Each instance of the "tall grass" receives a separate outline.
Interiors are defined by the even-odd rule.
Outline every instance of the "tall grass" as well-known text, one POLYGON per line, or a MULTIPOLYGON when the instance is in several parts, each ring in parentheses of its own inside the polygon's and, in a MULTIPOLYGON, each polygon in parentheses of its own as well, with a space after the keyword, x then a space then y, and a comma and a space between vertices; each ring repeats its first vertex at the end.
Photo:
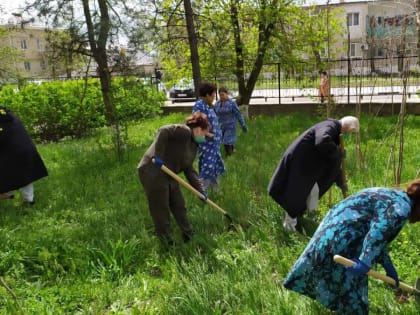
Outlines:
MULTIPOLYGON (((249 132, 239 135, 235 154, 225 160, 227 171, 223 176, 220 191, 210 193, 209 197, 248 228, 237 232, 228 231, 225 219, 217 212, 184 190, 190 220, 196 232, 191 242, 183 245, 176 225, 172 221, 173 233, 178 245, 165 249, 153 235, 153 227, 145 197, 136 174, 137 163, 153 139, 157 128, 165 124, 182 122, 185 116, 178 114, 130 125, 126 152, 122 160, 116 158, 105 130, 98 130, 94 136, 86 139, 38 146, 50 173, 48 177, 35 183, 36 203, 34 207, 23 207, 20 197, 0 202, 0 274, 16 295, 19 306, 9 292, 0 286, 0 314, 13 314, 21 312, 25 314, 329 314, 327 310, 316 302, 283 288, 282 281, 306 245, 308 240, 302 236, 285 234, 282 228, 283 210, 266 194, 266 186, 283 152, 295 137, 321 119, 301 114, 269 117, 258 117, 248 121, 249 132)), ((346 142, 350 193, 368 186, 392 186, 392 169, 387 169, 397 118, 364 116, 362 120, 362 151, 366 162, 362 166, 358 161, 353 138, 346 142)), ((411 285, 419 273, 420 233, 417 225, 406 226, 391 246, 391 255, 403 281, 411 285)), ((418 305, 411 299, 409 303, 401 304, 394 299, 392 288, 371 279, 369 295, 371 314, 418 314, 418 305)), ((418 135, 419 117, 409 116, 407 120, 403 182, 415 177, 420 167, 420 155, 418 135)), ((322 213, 342 198, 339 189, 335 188, 321 200, 320 209, 322 213)))

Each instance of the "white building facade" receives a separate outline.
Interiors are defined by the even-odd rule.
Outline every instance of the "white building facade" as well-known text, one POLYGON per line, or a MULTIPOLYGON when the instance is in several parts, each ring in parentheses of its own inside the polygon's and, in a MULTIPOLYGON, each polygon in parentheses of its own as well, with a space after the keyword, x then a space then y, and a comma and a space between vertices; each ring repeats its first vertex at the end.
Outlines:
MULTIPOLYGON (((318 10, 335 9, 334 12, 338 12, 336 17, 345 21, 347 29, 340 35, 334 36, 334 43, 331 50, 336 52, 330 59, 355 59, 367 60, 350 69, 353 74, 363 72, 363 74, 378 73, 399 73, 404 70, 418 71, 416 45, 417 47, 416 13, 415 0, 384 0, 348 2, 344 1, 327 5, 317 5, 318 10)), ((332 69, 337 75, 348 73, 348 68, 340 65, 340 69, 332 69)))

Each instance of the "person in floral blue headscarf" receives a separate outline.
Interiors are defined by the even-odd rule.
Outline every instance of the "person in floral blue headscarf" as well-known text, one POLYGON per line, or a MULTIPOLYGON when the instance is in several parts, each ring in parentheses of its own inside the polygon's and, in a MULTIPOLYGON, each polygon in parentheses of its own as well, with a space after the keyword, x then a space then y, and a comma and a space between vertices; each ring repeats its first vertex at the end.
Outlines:
POLYGON ((204 82, 199 85, 199 98, 196 102, 193 107, 192 113, 200 112, 206 115, 211 127, 209 132, 206 136, 206 141, 199 145, 199 172, 203 187, 206 191, 209 188, 217 188, 219 183, 219 176, 226 171, 220 150, 220 146, 222 138, 222 134, 216 114, 213 107, 213 103, 215 99, 217 89, 214 84, 208 82, 204 82))
POLYGON ((420 221, 420 179, 416 179, 409 184, 406 191, 379 187, 364 189, 340 202, 333 207, 326 215, 304 251, 296 262, 287 276, 283 284, 286 288, 290 289, 316 300, 328 308, 340 314, 368 314, 368 279, 366 274, 374 264, 381 264, 387 275, 395 280, 398 287, 399 283, 398 274, 386 249, 387 245, 397 236, 406 222, 414 223, 420 221), (333 256, 337 254, 351 259, 357 264, 347 268, 334 262, 333 256))
POLYGON ((214 108, 219 120, 221 126, 222 134, 222 142, 224 145, 226 156, 233 154, 234 150, 234 145, 237 139, 236 124, 237 120, 240 124, 243 132, 247 132, 247 127, 243 116, 234 100, 228 97, 228 90, 224 87, 219 88, 219 93, 220 99, 216 103, 214 108))

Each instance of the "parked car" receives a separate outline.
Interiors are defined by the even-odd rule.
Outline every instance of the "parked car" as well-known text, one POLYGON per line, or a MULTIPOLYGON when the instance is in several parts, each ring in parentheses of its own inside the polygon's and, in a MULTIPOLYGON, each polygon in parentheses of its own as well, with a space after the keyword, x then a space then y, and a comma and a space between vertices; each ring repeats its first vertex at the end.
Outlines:
POLYGON ((177 83, 169 90, 169 98, 174 99, 195 99, 196 95, 193 81, 185 78, 183 78, 177 83))

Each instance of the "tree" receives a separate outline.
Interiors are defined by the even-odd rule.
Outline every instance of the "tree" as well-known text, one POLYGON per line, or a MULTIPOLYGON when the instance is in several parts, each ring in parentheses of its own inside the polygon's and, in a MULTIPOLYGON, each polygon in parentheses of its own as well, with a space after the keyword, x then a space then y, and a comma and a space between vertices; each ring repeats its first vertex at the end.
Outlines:
POLYGON ((185 16, 187 29, 188 37, 190 52, 190 57, 195 88, 196 93, 198 97, 198 89, 201 82, 201 78, 200 63, 198 51, 198 44, 194 22, 194 15, 192 6, 190 0, 183 0, 185 12, 185 16))
POLYGON ((32 3, 27 7, 28 12, 33 12, 46 21, 50 28, 63 28, 71 30, 69 34, 71 35, 67 43, 72 45, 66 48, 78 53, 93 57, 97 64, 97 72, 101 86, 106 118, 109 125, 118 127, 118 122, 115 105, 112 100, 111 89, 112 84, 108 56, 108 50, 113 44, 118 37, 118 31, 123 28, 118 9, 122 11, 127 8, 125 1, 109 0, 82 0, 72 1, 60 0, 56 1, 42 0, 32 0, 32 3))
POLYGON ((415 6, 416 10, 416 21, 417 39, 417 50, 418 64, 420 64, 420 0, 416 0, 415 6))
POLYGON ((77 33, 72 32, 72 29, 68 30, 47 30, 47 37, 46 35, 47 47, 45 53, 45 57, 48 65, 51 71, 51 75, 53 79, 56 79, 59 75, 64 73, 68 79, 72 78, 73 71, 79 69, 82 62, 82 57, 86 50, 86 46, 81 38, 79 38, 77 33))
MULTIPOLYGON (((320 51, 326 47, 326 27, 322 20, 313 13, 313 8, 297 6, 291 0, 264 0, 256 2, 251 0, 216 0, 211 2, 199 1, 192 3, 192 11, 179 0, 154 1, 154 9, 144 9, 144 16, 149 15, 147 28, 152 32, 137 32, 131 40, 138 43, 140 38, 144 41, 146 35, 153 44, 152 51, 157 52, 165 69, 165 79, 171 80, 190 75, 192 68, 194 80, 200 73, 203 78, 211 79, 217 77, 229 78, 233 75, 237 80, 239 94, 238 99, 240 104, 247 104, 264 64, 273 62, 274 56, 278 59, 274 62, 281 62, 285 69, 295 69, 296 61, 301 60, 303 55, 309 52, 310 56, 317 55, 320 63, 320 51)), ((319 13, 324 16, 324 12, 319 13)))
MULTIPOLYGON (((8 46, 0 46, 0 79, 6 81, 10 79, 10 78, 14 78, 19 77, 19 72, 18 74, 15 66, 15 62, 19 59, 20 54, 18 50, 14 47, 8 46)), ((6 28, 0 28, 0 39, 5 38, 6 40, 8 31, 6 28)))

